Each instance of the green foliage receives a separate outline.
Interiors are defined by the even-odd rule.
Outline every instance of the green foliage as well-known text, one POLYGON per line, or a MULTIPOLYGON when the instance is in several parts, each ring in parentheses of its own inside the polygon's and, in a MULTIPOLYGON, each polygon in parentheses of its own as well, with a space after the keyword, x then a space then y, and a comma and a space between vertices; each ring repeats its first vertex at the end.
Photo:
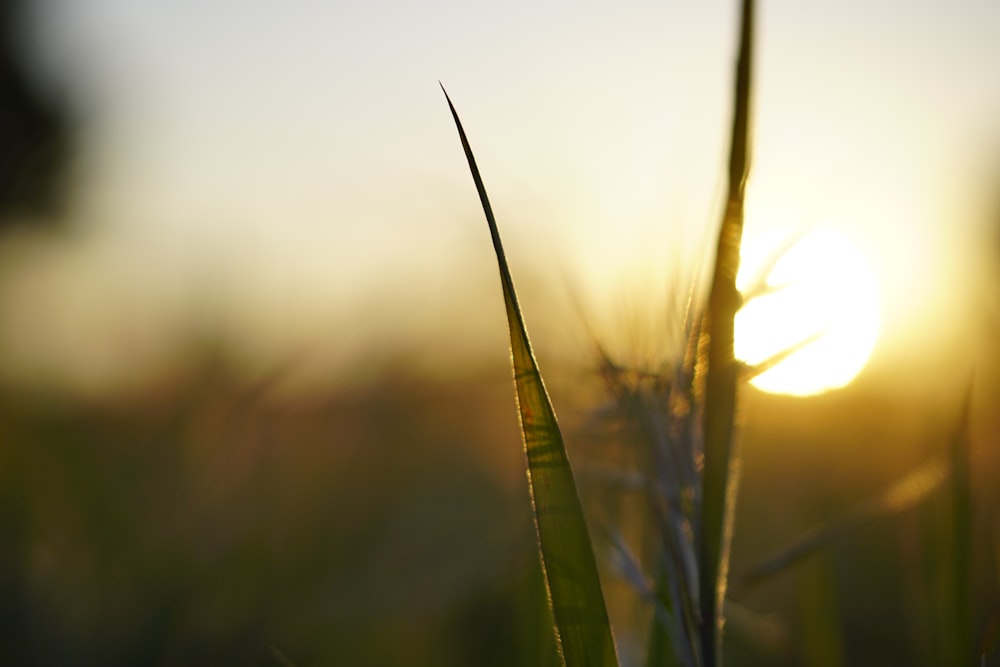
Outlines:
MULTIPOLYGON (((736 441, 736 388, 745 372, 734 357, 734 319, 743 301, 736 287, 742 231, 745 184, 749 167, 749 113, 753 0, 743 0, 729 169, 729 193, 721 229, 707 315, 707 348, 700 349, 700 325, 692 334, 693 363, 686 368, 686 381, 672 386, 681 390, 690 408, 679 419, 692 419, 697 391, 695 365, 705 374, 704 453, 700 517, 689 502, 686 515, 678 496, 661 503, 658 492, 651 495, 650 509, 664 533, 668 553, 657 564, 653 587, 648 594, 657 612, 649 644, 650 664, 721 664, 721 631, 738 464, 736 441), (684 575, 694 570, 692 536, 697 534, 697 587, 684 575)), ((531 350, 491 206, 461 122, 449 97, 449 104, 490 229, 499 267, 510 332, 516 387, 540 552, 561 652, 568 665, 615 664, 615 651, 590 540, 560 431, 531 350)), ((685 453, 693 471, 696 429, 688 429, 679 449, 685 453)), ((618 397, 628 402, 633 395, 627 390, 618 397)), ((653 432, 648 432, 649 442, 658 440, 653 432)), ((627 561, 627 549, 619 552, 627 561)))
MULTIPOLYGON (((767 268, 745 296, 737 290, 746 185, 750 169, 754 0, 742 0, 728 171, 728 188, 707 302, 702 305, 692 292, 681 324, 687 339, 683 356, 666 371, 640 371, 621 367, 601 348, 601 372, 611 398, 610 420, 616 422, 619 444, 627 445, 635 470, 600 471, 604 482, 642 495, 638 508, 641 544, 602 507, 600 528, 609 563, 653 613, 645 646, 645 664, 649 667, 720 667, 724 610, 732 611, 733 623, 771 647, 785 642, 785 629, 726 597, 739 468, 739 385, 823 337, 822 331, 752 368, 740 363, 734 355, 735 316, 746 302, 768 293, 767 268)), ((449 97, 448 101, 486 217, 498 263, 509 328, 518 406, 540 556, 560 657, 565 665, 617 665, 617 657, 590 538, 560 430, 532 352, 491 206, 463 127, 449 97)), ((946 457, 937 455, 872 496, 809 531, 744 572, 737 584, 742 592, 782 572, 876 519, 894 515, 919 505, 947 485, 949 491, 951 556, 947 573, 949 589, 945 655, 951 664, 969 664, 973 657, 972 514, 968 424, 963 422, 946 457)), ((808 571, 800 611, 800 633, 806 643, 802 658, 809 664, 847 664, 831 576, 820 560, 808 571)))

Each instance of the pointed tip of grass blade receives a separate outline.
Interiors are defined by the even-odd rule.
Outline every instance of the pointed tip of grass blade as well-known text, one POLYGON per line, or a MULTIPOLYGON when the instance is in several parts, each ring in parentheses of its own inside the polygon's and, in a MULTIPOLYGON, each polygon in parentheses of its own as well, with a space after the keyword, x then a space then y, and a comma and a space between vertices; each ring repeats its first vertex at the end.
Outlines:
POLYGON ((441 89, 445 96, 457 130, 480 200, 487 221, 498 262, 504 293, 509 315, 513 315, 523 330, 523 323, 519 307, 514 296, 513 285, 496 222, 480 172, 465 131, 453 102, 442 84, 441 89))
POLYGON ((463 127, 453 103, 442 85, 486 216, 497 258, 507 313, 518 410, 527 464, 527 473, 542 569, 554 622, 554 630, 561 661, 568 667, 586 666, 617 667, 618 661, 592 545, 559 427, 531 349, 496 223, 480 173, 463 127))

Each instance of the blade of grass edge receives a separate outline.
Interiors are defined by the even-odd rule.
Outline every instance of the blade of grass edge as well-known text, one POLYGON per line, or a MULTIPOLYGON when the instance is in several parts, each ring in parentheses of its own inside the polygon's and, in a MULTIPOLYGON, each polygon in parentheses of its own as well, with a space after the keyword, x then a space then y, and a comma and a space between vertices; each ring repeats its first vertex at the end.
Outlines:
POLYGON ((739 459, 736 427, 737 411, 737 387, 741 370, 734 357, 734 319, 742 301, 736 286, 743 222, 745 185, 749 170, 749 114, 754 0, 742 0, 732 130, 729 160, 727 202, 719 234, 715 266, 709 297, 709 336, 705 398, 705 430, 702 509, 699 556, 699 589, 702 618, 702 659, 705 667, 716 667, 721 664, 721 637, 723 605, 728 567, 739 459))
POLYGON ((532 351, 491 206, 470 146, 455 107, 442 85, 452 115, 487 219, 498 263, 509 327, 517 401, 527 465, 527 473, 541 561, 560 656, 566 667, 589 666, 617 666, 618 662, 597 568, 595 556, 560 430, 532 351))

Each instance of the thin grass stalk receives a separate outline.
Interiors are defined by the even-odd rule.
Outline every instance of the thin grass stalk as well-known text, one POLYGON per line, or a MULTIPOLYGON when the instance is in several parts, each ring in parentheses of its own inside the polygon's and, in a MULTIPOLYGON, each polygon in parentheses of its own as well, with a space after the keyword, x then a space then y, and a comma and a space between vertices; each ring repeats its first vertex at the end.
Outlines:
MULTIPOLYGON (((649 667, 698 667, 700 660, 697 590, 697 567, 692 538, 694 497, 700 480, 694 461, 695 451, 701 451, 694 441, 701 429, 693 423, 701 414, 696 410, 691 381, 694 354, 679 367, 664 374, 619 367, 600 346, 602 373, 615 406, 607 415, 624 428, 619 434, 630 447, 636 447, 640 468, 646 471, 631 488, 646 497, 646 517, 653 543, 640 548, 647 568, 639 587, 634 576, 624 578, 653 609, 645 663, 649 667)), ((697 331, 688 323, 689 347, 694 347, 697 331)))
POLYGON ((666 395, 659 399, 669 405, 668 447, 673 450, 677 462, 672 469, 675 491, 667 500, 667 504, 651 502, 659 517, 658 523, 664 554, 653 563, 658 566, 657 582, 665 590, 679 589, 680 603, 680 621, 685 629, 684 642, 668 647, 664 645, 662 629, 654 624, 650 637, 648 667, 661 667, 669 663, 658 660, 666 649, 671 648, 675 658, 685 665, 701 667, 699 580, 695 538, 698 528, 697 508, 700 504, 701 495, 697 456, 702 449, 700 439, 701 403, 700 396, 701 384, 696 372, 699 346, 703 340, 704 318, 694 314, 689 305, 685 318, 687 338, 682 361, 670 380, 666 395))
POLYGON ((743 300, 736 286, 743 226, 745 189, 750 163, 750 133, 749 128, 754 0, 744 0, 742 6, 729 163, 727 200, 718 240, 714 273, 709 295, 707 372, 705 391, 705 431, 702 512, 699 552, 700 569, 701 643, 703 666, 714 667, 721 664, 721 634, 739 461, 736 432, 737 408, 737 391, 741 370, 734 356, 734 321, 743 300))
POLYGON ((777 575, 786 572, 793 566, 833 543, 847 536, 872 521, 892 516, 913 508, 940 491, 952 472, 944 456, 937 456, 917 467, 879 492, 850 507, 841 513, 804 532, 784 546, 776 550, 746 570, 734 580, 733 587, 740 593, 744 593, 777 575))

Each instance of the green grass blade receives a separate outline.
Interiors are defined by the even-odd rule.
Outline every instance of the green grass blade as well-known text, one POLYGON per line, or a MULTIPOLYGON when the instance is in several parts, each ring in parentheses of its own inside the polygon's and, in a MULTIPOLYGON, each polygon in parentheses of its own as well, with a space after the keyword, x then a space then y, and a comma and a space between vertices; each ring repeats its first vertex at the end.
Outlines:
POLYGON ((742 7, 728 176, 727 202, 719 235, 714 273, 709 298, 709 337, 705 394, 705 429, 702 514, 699 555, 700 567, 699 596, 702 615, 702 657, 704 666, 713 667, 721 664, 721 629, 739 462, 736 436, 737 388, 740 378, 740 368, 734 356, 734 318, 743 301, 736 287, 743 222, 745 185, 749 170, 749 110, 751 79, 753 0, 743 0, 742 7))
POLYGON ((486 216, 498 262, 509 327, 516 392, 541 563, 553 617, 557 644, 563 663, 569 667, 586 666, 616 666, 618 662, 591 542, 559 427, 531 348, 494 216, 468 140, 453 104, 444 91, 486 216))

